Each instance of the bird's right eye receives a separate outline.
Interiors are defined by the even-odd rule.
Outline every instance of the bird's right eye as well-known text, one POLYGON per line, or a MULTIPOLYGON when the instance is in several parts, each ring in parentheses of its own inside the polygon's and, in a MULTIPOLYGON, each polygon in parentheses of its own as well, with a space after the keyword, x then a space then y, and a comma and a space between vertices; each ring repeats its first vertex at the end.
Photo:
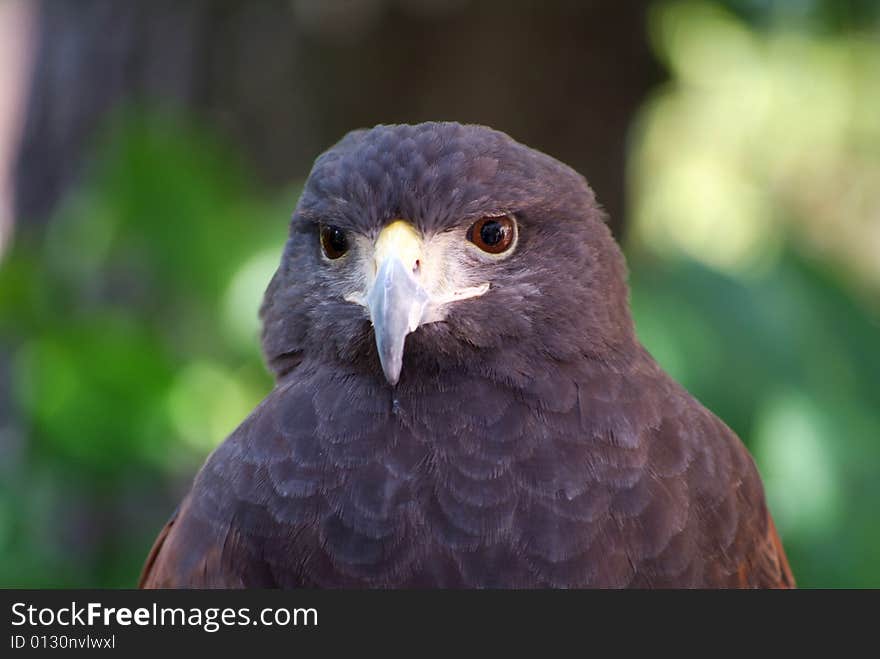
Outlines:
POLYGON ((320 239, 323 252, 328 259, 337 259, 344 255, 349 249, 348 240, 344 231, 337 227, 326 225, 320 226, 320 239))

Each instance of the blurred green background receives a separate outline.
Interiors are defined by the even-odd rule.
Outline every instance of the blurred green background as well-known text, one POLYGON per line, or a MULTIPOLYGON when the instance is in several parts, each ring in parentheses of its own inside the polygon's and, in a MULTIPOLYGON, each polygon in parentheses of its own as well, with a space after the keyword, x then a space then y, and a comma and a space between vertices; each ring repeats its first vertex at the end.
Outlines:
POLYGON ((665 368, 741 436, 755 456, 798 583, 805 587, 880 587, 880 226, 880 8, 876 2, 792 1, 654 2, 613 10, 598 3, 525 3, 375 2, 283 3, 256 18, 233 2, 195 3, 182 18, 171 5, 88 3, 71 23, 69 3, 0 5, 0 18, 30 33, 27 80, 0 256, 0 586, 131 587, 154 537, 205 457, 272 387, 259 353, 257 308, 281 254, 287 223, 310 160, 348 129, 379 122, 455 119, 491 124, 580 168, 606 203, 630 263, 633 308, 640 338, 665 368), (106 31, 95 26, 121 25, 116 44, 100 45, 106 31), (407 69, 407 49, 421 43, 429 52, 407 69), (103 57, 122 54, 119 76, 103 57))

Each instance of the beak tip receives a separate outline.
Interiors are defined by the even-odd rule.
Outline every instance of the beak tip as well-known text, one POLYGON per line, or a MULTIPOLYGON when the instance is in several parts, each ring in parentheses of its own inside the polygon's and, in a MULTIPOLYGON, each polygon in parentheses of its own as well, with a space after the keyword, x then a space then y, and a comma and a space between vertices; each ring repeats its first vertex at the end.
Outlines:
POLYGON ((376 279, 367 297, 367 301, 375 336, 376 346, 384 375, 388 383, 393 387, 397 385, 401 374, 406 337, 417 328, 424 313, 429 297, 419 283, 398 258, 390 257, 380 265, 376 279))
POLYGON ((383 372, 387 381, 392 387, 396 386, 399 381, 402 368, 402 360, 398 360, 398 364, 389 364, 382 360, 382 366, 383 372))

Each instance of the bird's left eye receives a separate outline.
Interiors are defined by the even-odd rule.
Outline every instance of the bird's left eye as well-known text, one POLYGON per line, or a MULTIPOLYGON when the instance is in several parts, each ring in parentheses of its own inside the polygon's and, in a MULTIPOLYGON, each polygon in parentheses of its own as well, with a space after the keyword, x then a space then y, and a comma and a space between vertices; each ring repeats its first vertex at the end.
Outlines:
POLYGON ((330 259, 337 259, 344 255, 349 249, 348 240, 345 232, 337 227, 326 225, 320 226, 320 236, 321 244, 324 254, 330 259))

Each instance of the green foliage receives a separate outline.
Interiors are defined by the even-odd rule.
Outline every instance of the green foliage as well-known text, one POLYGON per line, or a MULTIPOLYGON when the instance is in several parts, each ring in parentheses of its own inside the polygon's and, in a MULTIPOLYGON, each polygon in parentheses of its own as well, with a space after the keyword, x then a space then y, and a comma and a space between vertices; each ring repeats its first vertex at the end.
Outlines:
POLYGON ((12 389, 13 416, 5 434, 22 449, 4 465, 0 505, 0 583, 22 585, 131 585, 150 542, 179 492, 157 484, 185 482, 211 449, 241 421, 272 386, 259 357, 257 309, 262 293, 280 257, 295 193, 267 204, 243 174, 235 156, 198 131, 167 118, 130 116, 119 121, 96 156, 87 182, 50 222, 45 236, 21 234, 0 267, 0 335, 10 351, 3 353, 12 389), (156 514, 149 500, 158 494, 166 509, 156 514), (124 508, 142 506, 131 516, 124 508))

